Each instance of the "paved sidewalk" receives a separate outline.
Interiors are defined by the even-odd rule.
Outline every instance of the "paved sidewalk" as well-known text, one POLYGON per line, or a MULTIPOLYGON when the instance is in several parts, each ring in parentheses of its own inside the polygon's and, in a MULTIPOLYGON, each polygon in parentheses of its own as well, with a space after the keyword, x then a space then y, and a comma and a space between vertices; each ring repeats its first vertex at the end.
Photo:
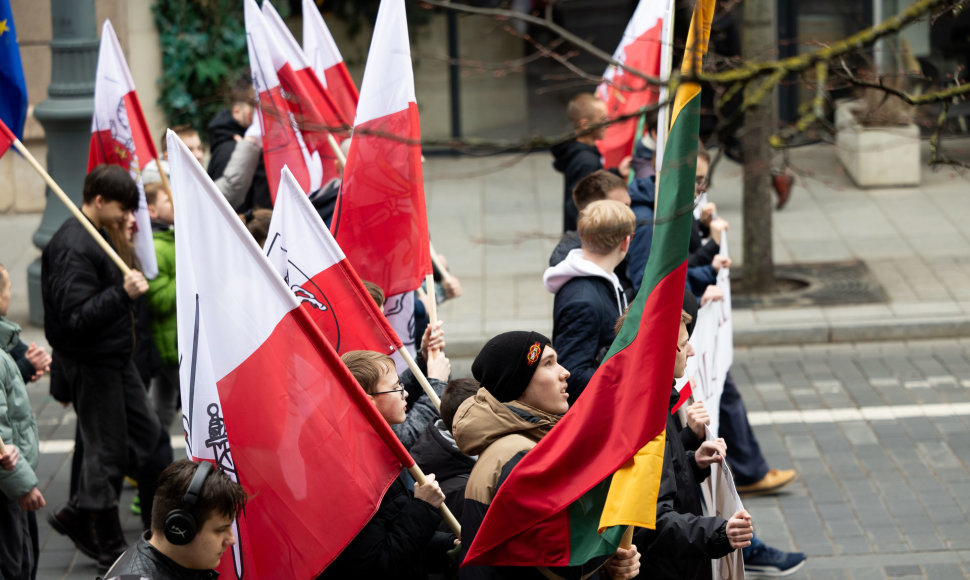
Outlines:
MULTIPOLYGON (((924 164, 921 186, 913 188, 861 190, 854 186, 840 165, 833 145, 821 144, 792 150, 791 163, 797 175, 792 198, 785 210, 774 213, 774 254, 776 264, 831 262, 857 259, 865 262, 888 294, 887 303, 869 305, 747 310, 737 309, 734 314, 735 342, 744 345, 970 336, 970 207, 965 194, 970 190, 970 171, 949 167, 933 170, 924 164)), ((440 316, 446 321, 451 352, 472 356, 485 339, 501 331, 522 327, 551 332, 552 295, 543 290, 540 277, 560 233, 562 177, 551 168, 551 156, 542 153, 520 158, 430 159, 425 174, 431 231, 439 252, 446 254, 452 271, 460 278, 467 295, 441 306, 440 316)), ((732 259, 742 264, 741 167, 725 158, 715 169, 710 196, 730 225, 732 259)), ((945 144, 959 158, 970 158, 970 138, 945 144)), ((924 147, 924 163, 930 156, 924 147)))

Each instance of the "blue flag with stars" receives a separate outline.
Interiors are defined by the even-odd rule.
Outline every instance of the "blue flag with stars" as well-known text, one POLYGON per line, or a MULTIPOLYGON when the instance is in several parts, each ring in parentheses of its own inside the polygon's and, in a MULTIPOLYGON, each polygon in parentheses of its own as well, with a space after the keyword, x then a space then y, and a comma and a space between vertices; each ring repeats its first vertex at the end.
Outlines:
POLYGON ((22 139, 28 104, 26 86, 13 17, 9 0, 0 0, 0 118, 18 138, 22 139))

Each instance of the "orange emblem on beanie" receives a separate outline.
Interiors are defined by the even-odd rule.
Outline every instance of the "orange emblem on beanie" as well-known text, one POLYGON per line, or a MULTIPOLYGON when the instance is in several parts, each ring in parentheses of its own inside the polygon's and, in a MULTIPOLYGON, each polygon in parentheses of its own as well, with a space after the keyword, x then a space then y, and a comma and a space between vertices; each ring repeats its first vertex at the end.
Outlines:
POLYGON ((534 344, 530 346, 527 355, 526 360, 529 366, 534 365, 539 359, 541 352, 542 348, 539 342, 535 342, 534 344))

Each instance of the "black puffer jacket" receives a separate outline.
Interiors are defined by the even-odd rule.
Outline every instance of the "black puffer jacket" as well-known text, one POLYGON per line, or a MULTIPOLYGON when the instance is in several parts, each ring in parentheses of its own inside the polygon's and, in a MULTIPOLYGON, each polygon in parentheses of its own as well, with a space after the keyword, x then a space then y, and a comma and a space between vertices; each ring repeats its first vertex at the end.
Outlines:
MULTIPOLYGON (((124 279, 120 270, 99 246, 76 218, 70 218, 59 228, 43 251, 41 281, 44 310, 44 323, 47 340, 60 355, 87 360, 126 359, 131 355, 135 340, 133 302, 123 288, 124 279)), ((102 236, 108 240, 107 234, 102 230, 102 236)))
POLYGON ((446 497, 446 504, 456 518, 460 520, 465 497, 465 489, 471 471, 475 464, 475 459, 464 454, 460 451, 451 435, 445 428, 443 420, 438 419, 423 432, 410 450, 410 454, 425 473, 433 473, 446 497))
POLYGON ((213 570, 190 570, 179 565, 153 547, 148 541, 151 532, 146 532, 135 545, 129 548, 114 564, 104 576, 105 580, 140 580, 144 578, 174 580, 214 580, 220 575, 213 570))
POLYGON ((443 557, 444 551, 451 548, 454 536, 435 532, 441 520, 438 510, 426 502, 414 498, 413 492, 405 486, 403 474, 395 480, 383 497, 377 512, 344 550, 318 578, 322 580, 353 578, 393 578, 403 580, 427 578, 427 566, 430 561, 443 557))
MULTIPOLYGON (((643 555, 641 569, 651 571, 651 578, 690 579, 711 579, 711 560, 723 557, 732 551, 726 533, 726 520, 715 517, 702 517, 701 498, 698 484, 710 475, 710 468, 699 469, 694 460, 694 453, 701 443, 689 429, 682 427, 674 415, 667 414, 667 434, 662 476, 658 498, 656 531, 638 528, 633 541, 643 555)), ((679 395, 675 388, 671 390, 670 407, 675 404, 679 395)))
POLYGON ((689 246, 688 266, 691 267, 708 265, 712 263, 713 259, 718 253, 720 249, 718 244, 711 240, 704 242, 704 238, 710 236, 710 231, 709 227, 704 225, 698 220, 694 219, 692 223, 691 236, 689 246))
MULTIPOLYGON (((227 109, 216 115, 208 125, 210 140, 210 159, 207 171, 210 177, 215 180, 222 176, 225 170, 236 144, 235 136, 242 137, 245 133, 246 129, 233 118, 231 111, 227 109)), ((238 209, 241 214, 253 208, 264 208, 273 209, 266 172, 262 156, 260 156, 251 185, 244 202, 238 209)))
POLYGON ((594 146, 572 140, 552 147, 551 151, 554 157, 553 167, 564 175, 564 207, 563 232, 577 230, 578 211, 572 199, 572 192, 579 180, 596 171, 603 168, 599 150, 594 146))

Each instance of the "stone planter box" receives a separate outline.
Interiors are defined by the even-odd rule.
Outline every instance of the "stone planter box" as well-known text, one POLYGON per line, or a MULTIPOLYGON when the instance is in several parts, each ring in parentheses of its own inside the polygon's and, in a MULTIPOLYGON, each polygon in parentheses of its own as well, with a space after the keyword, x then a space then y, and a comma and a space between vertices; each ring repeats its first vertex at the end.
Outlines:
POLYGON ((861 125, 856 119, 854 112, 862 106, 861 101, 849 101, 836 104, 837 152, 840 160, 855 183, 860 187, 868 188, 881 187, 914 186, 919 184, 921 171, 920 136, 918 127, 914 123, 904 126, 870 127, 861 125))

